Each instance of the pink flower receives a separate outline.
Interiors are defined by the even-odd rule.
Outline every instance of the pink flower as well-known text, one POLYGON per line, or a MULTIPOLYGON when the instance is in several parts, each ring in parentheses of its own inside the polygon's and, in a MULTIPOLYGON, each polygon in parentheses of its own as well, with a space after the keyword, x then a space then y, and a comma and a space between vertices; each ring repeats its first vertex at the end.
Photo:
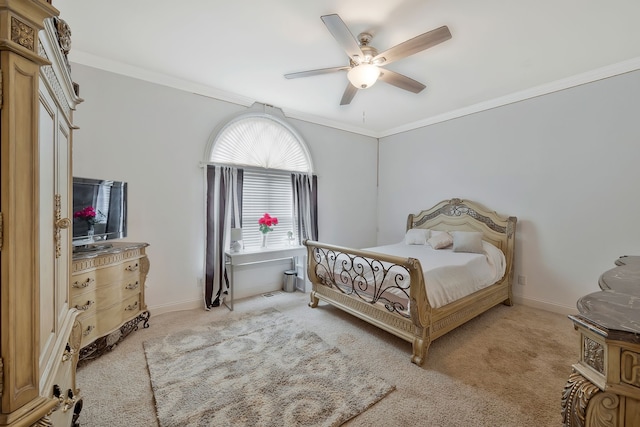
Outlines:
POLYGON ((95 210, 92 206, 88 206, 83 209, 74 213, 74 217, 77 218, 88 220, 89 219, 95 218, 96 214, 95 210))
POLYGON ((267 213, 266 213, 258 220, 260 231, 264 234, 274 230, 270 227, 272 227, 278 224, 278 220, 276 217, 272 217, 267 213))
POLYGON ((105 216, 101 212, 97 212, 92 206, 88 206, 74 213, 74 218, 80 219, 85 221, 89 224, 96 224, 96 217, 98 213, 102 216, 105 216))

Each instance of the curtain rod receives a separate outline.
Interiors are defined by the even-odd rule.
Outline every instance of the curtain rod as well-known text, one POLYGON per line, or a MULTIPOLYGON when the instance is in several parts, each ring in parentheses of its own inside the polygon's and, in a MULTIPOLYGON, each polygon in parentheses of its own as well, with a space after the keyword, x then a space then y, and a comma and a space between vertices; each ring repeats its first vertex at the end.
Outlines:
POLYGON ((226 164, 214 162, 205 162, 203 161, 199 163, 199 167, 204 168, 209 165, 214 166, 233 167, 250 171, 255 172, 267 172, 277 174, 282 174, 301 173, 309 175, 316 175, 312 172, 307 172, 286 170, 271 168, 266 168, 254 166, 239 165, 233 164, 226 164))

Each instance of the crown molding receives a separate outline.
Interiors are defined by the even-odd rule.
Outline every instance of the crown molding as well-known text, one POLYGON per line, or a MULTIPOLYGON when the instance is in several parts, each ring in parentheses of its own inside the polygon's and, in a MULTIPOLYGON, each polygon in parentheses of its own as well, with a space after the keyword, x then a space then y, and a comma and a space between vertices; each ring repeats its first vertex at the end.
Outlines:
MULTIPOLYGON (((639 70, 640 66, 640 57, 603 67, 567 78, 545 84, 442 114, 386 130, 378 132, 318 116, 293 110, 282 109, 286 117, 379 139, 484 111, 560 91, 585 84, 639 70)), ((73 62, 154 83, 248 107, 260 101, 215 88, 159 73, 154 72, 80 51, 73 50, 68 58, 73 62)))
POLYGON ((563 79, 548 83, 501 97, 435 116, 381 132, 377 138, 381 138, 409 131, 484 111, 556 92, 623 74, 639 70, 640 68, 640 57, 636 58, 593 70, 563 79))
POLYGON ((248 107, 250 107, 256 100, 212 87, 196 83, 164 74, 155 72, 120 62, 111 60, 78 50, 71 50, 69 57, 71 62, 138 79, 181 90, 248 107))

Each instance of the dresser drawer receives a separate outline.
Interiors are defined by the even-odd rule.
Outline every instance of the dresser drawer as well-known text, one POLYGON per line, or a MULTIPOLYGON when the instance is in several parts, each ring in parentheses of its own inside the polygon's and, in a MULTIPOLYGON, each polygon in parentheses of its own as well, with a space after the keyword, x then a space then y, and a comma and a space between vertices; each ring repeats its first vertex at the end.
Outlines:
POLYGON ((140 312, 141 303, 140 298, 140 294, 136 294, 108 308, 101 310, 96 313, 85 313, 78 316, 82 326, 82 342, 81 346, 84 347, 97 338, 108 334, 120 327, 123 323, 136 317, 140 312))
POLYGON ((71 306, 81 311, 89 312, 93 310, 103 310, 111 306, 140 292, 141 285, 139 277, 132 277, 130 280, 112 284, 107 286, 101 286, 95 289, 90 289, 81 293, 72 295, 71 300, 71 306))
POLYGON ((81 343, 81 347, 84 347, 93 341, 100 336, 98 329, 97 321, 97 317, 94 312, 93 314, 81 314, 78 318, 80 322, 82 331, 81 343))
POLYGON ((129 280, 132 278, 139 277, 140 273, 140 263, 138 258, 130 261, 118 264, 96 271, 97 275, 97 279, 101 287, 107 285, 124 280, 129 280))
POLYGON ((131 319, 138 315, 140 311, 140 294, 136 294, 104 310, 100 310, 97 324, 101 335, 108 333, 126 321, 131 319))
POLYGON ((120 263, 98 269, 88 271, 73 275, 71 281, 71 288, 77 292, 81 292, 86 289, 93 286, 105 286, 122 280, 126 280, 140 275, 140 259, 137 258, 130 261, 120 263))

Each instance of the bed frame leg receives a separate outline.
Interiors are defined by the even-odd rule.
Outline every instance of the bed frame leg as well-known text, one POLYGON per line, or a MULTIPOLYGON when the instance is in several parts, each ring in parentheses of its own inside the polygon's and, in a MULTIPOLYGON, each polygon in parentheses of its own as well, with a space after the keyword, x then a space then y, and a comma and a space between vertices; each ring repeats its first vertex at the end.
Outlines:
POLYGON ((315 295, 315 293, 313 290, 310 294, 310 301, 308 305, 312 308, 316 308, 318 306, 319 300, 315 295))
POLYGON ((425 339, 416 336, 413 341, 413 352, 411 362, 419 366, 423 366, 422 365, 426 359, 427 354, 430 343, 429 339, 425 339))

